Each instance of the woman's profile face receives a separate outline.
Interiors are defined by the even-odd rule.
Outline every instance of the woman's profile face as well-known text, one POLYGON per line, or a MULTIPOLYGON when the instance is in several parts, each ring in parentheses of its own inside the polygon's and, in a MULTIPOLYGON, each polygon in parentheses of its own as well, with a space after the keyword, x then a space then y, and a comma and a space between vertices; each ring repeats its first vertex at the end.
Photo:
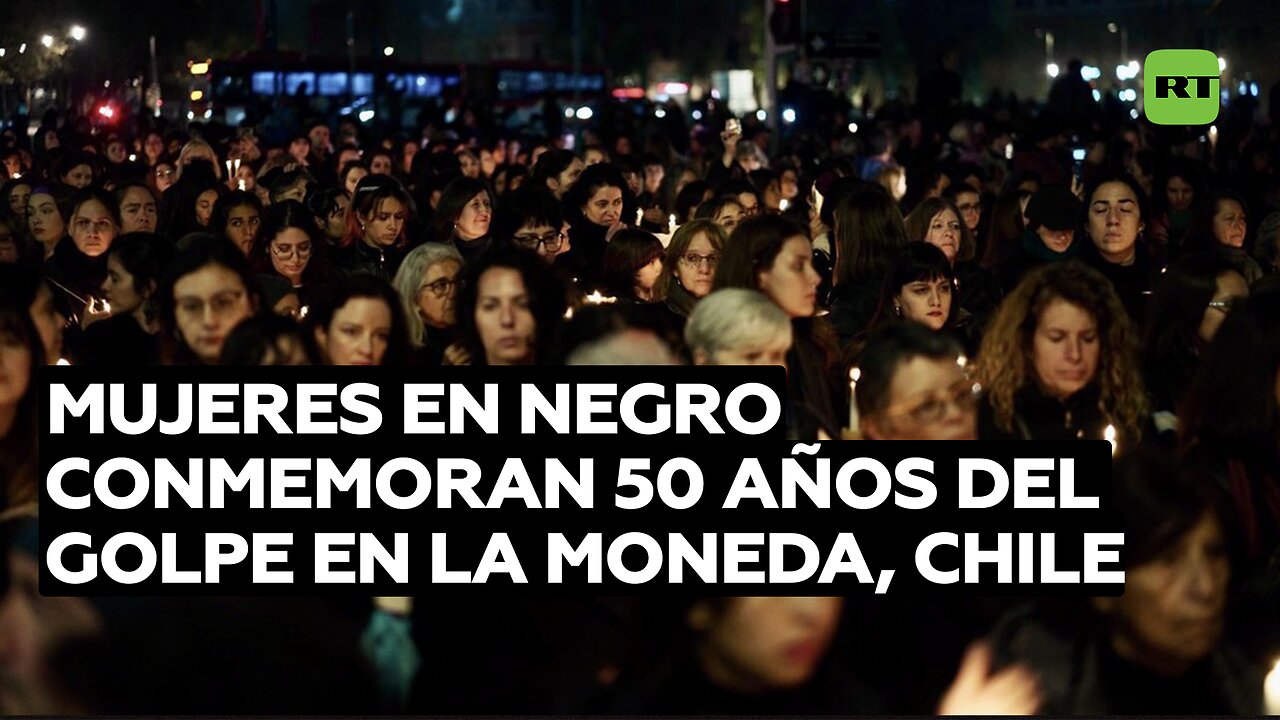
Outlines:
POLYGON ((811 317, 816 309, 817 289, 821 280, 812 263, 812 246, 804 235, 796 235, 787 240, 769 268, 758 275, 758 287, 792 318, 811 317))
POLYGON ((590 222, 603 226, 608 227, 619 221, 623 207, 623 196, 621 188, 614 186, 606 185, 598 188, 589 198, 586 204, 582 209, 583 214, 590 222))
POLYGON ((689 612, 688 622, 699 635, 698 649, 703 668, 711 681, 724 688, 741 692, 760 692, 798 687, 808 681, 825 655, 837 628, 844 600, 838 597, 737 597, 727 599, 727 606, 717 610, 704 602, 696 604, 689 612))
POLYGON ((1213 232, 1214 238, 1219 245, 1230 247, 1239 248, 1243 246, 1247 229, 1247 220, 1244 208, 1238 201, 1228 198, 1218 200, 1213 220, 1213 232))

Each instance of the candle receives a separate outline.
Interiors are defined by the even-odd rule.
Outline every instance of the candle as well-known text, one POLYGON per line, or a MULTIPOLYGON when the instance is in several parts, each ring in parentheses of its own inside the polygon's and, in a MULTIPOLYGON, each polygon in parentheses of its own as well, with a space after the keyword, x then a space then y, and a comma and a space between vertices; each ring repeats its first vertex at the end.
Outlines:
POLYGON ((669 215, 668 230, 668 234, 674 234, 677 228, 676 221, 676 215, 674 214, 669 215))
POLYGON ((232 160, 228 159, 225 163, 227 170, 228 177, 234 176, 233 165, 232 160))
POLYGON ((860 378, 860 368, 854 367, 850 372, 850 402, 848 430, 855 435, 859 434, 860 420, 856 399, 856 387, 857 383, 860 378))
POLYGON ((1264 684, 1265 706, 1265 713, 1269 715, 1280 715, 1280 659, 1277 659, 1272 669, 1265 678, 1264 684))
POLYGON ((1114 457, 1117 454, 1119 446, 1116 437, 1116 431, 1113 425, 1108 424, 1104 432, 1104 439, 1110 443, 1112 447, 1112 453, 1114 457))
POLYGON ((642 222, 643 212, 641 208, 637 208, 635 216, 635 226, 639 226, 642 222))
POLYGON ((608 304, 616 302, 616 298, 608 296, 604 296, 597 290, 586 296, 586 302, 590 304, 608 304))
POLYGON ((67 359, 63 358, 59 358, 56 365, 61 366, 70 366, 71 364, 67 359))
POLYGON ((246 184, 244 179, 240 178, 237 182, 238 190, 242 191, 246 191, 246 184))
POLYGON ((789 201, 785 198, 780 200, 779 204, 779 208, 780 212, 784 213, 788 210, 789 206, 789 201))
POLYGON ((234 173, 237 173, 241 163, 241 159, 237 158, 234 161, 234 173))
POLYGON ((818 189, 816 182, 813 187, 814 202, 812 203, 816 214, 820 215, 822 210, 824 199, 825 199, 823 195, 818 189))
POLYGON ((299 314, 299 318, 301 319, 307 316, 310 307, 305 305, 300 307, 299 314))

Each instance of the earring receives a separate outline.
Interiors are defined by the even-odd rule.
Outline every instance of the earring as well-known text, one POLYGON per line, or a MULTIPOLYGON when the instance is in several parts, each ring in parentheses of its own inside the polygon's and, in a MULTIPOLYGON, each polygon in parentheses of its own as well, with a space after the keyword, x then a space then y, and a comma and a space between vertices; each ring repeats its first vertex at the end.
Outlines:
POLYGON ((901 319, 902 315, 902 311, 901 307, 899 303, 895 301, 894 306, 895 316, 901 319))

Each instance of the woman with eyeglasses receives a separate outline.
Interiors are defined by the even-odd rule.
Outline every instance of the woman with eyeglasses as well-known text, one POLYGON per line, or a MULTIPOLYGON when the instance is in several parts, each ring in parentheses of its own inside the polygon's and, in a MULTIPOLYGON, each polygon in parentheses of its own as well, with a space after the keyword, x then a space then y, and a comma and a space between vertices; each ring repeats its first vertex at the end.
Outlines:
POLYGON ((148 181, 157 196, 161 196, 176 182, 176 167, 174 162, 166 156, 161 156, 152 168, 148 175, 148 181))
POLYGON ((1163 275, 1151 300, 1142 343, 1143 374, 1151 400, 1155 430, 1170 441, 1178 428, 1178 410, 1203 356, 1230 310, 1241 300, 1249 296, 1249 287, 1235 267, 1226 259, 1206 254, 1188 254, 1174 262, 1163 275))
POLYGON ((189 237, 168 266, 158 289, 160 329, 160 353, 162 363, 172 365, 217 364, 228 335, 242 321, 256 314, 261 303, 259 289, 254 281, 246 258, 237 248, 224 238, 203 234, 189 237))
POLYGON ((329 279, 326 248, 313 221, 313 214, 298 201, 286 200, 269 206, 263 228, 251 253, 251 257, 256 273, 274 274, 287 280, 297 293, 303 305, 308 305, 329 279))
POLYGON ((493 217, 494 199, 484 180, 464 176, 454 179, 445 187, 433 217, 433 237, 436 242, 454 245, 467 263, 481 254, 491 245, 490 227, 493 217))
POLYGON ((1137 364, 1135 332, 1118 297, 1100 273, 1075 261, 1044 265, 1028 273, 1002 304, 985 333, 980 351, 977 378, 987 393, 980 412, 979 438, 1038 440, 1104 439, 1110 425, 1119 444, 1130 447, 1141 439, 1148 405, 1137 364))
POLYGON ((517 247, 534 252, 549 265, 554 263, 555 258, 569 250, 568 226, 564 221, 560 203, 550 191, 534 184, 516 189, 505 195, 495 212, 492 223, 492 235, 496 242, 503 243, 509 242, 517 247))
POLYGON ((657 297, 665 299, 665 306, 681 324, 691 313, 700 299, 708 295, 714 287, 714 279, 726 241, 726 235, 719 225, 712 221, 703 219, 687 222, 679 227, 668 245, 663 265, 663 271, 655 287, 657 297))
POLYGON ((401 299, 407 324, 409 341, 413 349, 416 365, 438 366, 443 363, 445 351, 457 340, 457 318, 456 301, 458 290, 458 278, 463 265, 462 257, 454 247, 439 243, 427 243, 412 250, 405 258, 392 283, 401 299))
POLYGON ((977 386, 966 375, 960 361, 965 351, 955 339, 915 323, 899 323, 883 327, 873 334, 862 352, 856 398, 860 416, 860 429, 866 438, 879 440, 971 440, 977 438, 977 386))

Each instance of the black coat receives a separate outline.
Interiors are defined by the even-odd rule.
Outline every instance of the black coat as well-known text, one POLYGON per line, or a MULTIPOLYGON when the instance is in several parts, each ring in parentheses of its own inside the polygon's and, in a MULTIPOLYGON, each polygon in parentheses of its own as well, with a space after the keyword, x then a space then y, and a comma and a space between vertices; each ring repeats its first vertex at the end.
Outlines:
POLYGON ((393 247, 382 249, 376 249, 363 242, 358 241, 350 245, 340 248, 334 252, 333 261, 336 268, 345 275, 369 274, 390 283, 394 276, 405 253, 403 249, 393 247))
POLYGON ((600 287, 602 275, 602 262, 606 244, 607 228, 580 217, 570 228, 571 249, 556 258, 557 267, 563 268, 571 277, 575 278, 578 286, 589 292, 600 287))
POLYGON ((827 319, 839 340, 842 350, 848 347, 851 343, 868 329, 878 310, 881 290, 884 280, 885 271, 881 270, 864 279, 856 282, 839 284, 833 287, 830 299, 830 312, 827 319))
POLYGON ((1136 249, 1135 259, 1132 265, 1118 265, 1104 260, 1091 242, 1085 242, 1081 252, 1081 259, 1090 266, 1096 269, 1108 279, 1125 308, 1131 320, 1139 327, 1144 323, 1148 301, 1159 279, 1160 269, 1154 261, 1145 245, 1140 243, 1136 249))
POLYGON ((979 440, 1044 440, 1103 439, 1107 421, 1099 405, 1100 392, 1096 385, 1090 385, 1064 401, 1046 395, 1033 383, 1015 394, 1013 425, 1008 431, 997 424, 994 410, 988 397, 980 406, 978 429, 979 440))

